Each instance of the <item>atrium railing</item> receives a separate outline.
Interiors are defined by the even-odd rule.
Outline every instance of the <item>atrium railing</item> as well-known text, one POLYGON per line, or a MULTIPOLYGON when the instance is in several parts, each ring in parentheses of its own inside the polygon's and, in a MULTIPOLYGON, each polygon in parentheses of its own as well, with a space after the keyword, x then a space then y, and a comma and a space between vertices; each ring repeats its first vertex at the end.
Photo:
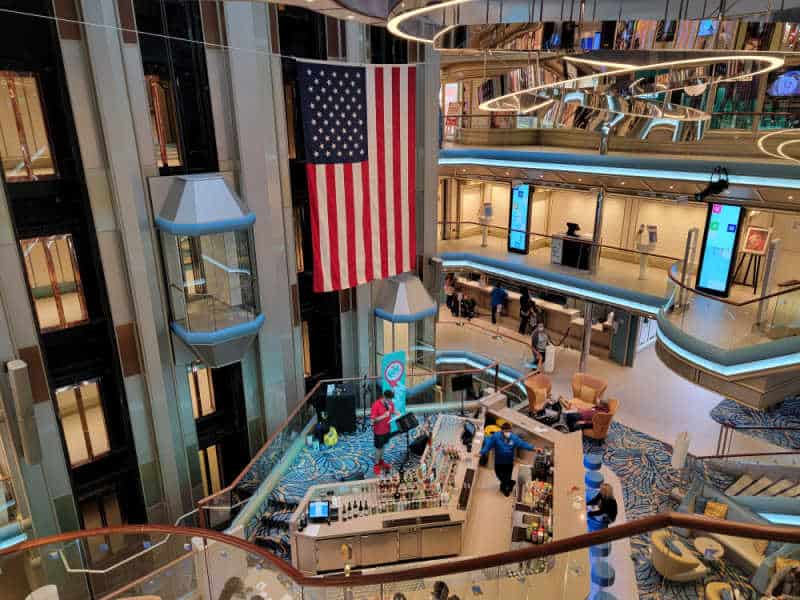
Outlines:
MULTIPOLYGON (((443 130, 448 141, 454 141, 456 129, 501 130, 522 130, 553 129, 546 125, 540 117, 527 113, 502 112, 490 113, 462 113, 442 116, 443 130)), ((734 130, 738 132, 751 131, 755 133, 759 132, 794 128, 799 113, 787 111, 767 112, 737 111, 710 112, 710 130, 734 130)))
MULTIPOLYGON (((449 593, 467 597, 468 593, 479 593, 487 598, 526 597, 533 591, 552 590, 545 597, 569 599, 577 596, 569 590, 588 593, 588 574, 577 559, 591 547, 635 537, 648 549, 636 559, 647 562, 658 574, 671 567, 667 540, 682 550, 682 559, 705 571, 709 581, 725 582, 739 589, 767 593, 767 579, 746 579, 737 570, 724 568, 724 561, 704 552, 710 538, 724 545, 745 537, 762 543, 765 556, 774 554, 781 543, 770 546, 769 542, 800 543, 800 528, 753 524, 683 513, 667 512, 586 534, 498 554, 385 569, 350 575, 308 576, 266 550, 237 537, 203 529, 160 525, 130 526, 72 532, 34 540, 0 551, 0 589, 11 590, 16 597, 23 597, 47 585, 55 586, 58 597, 104 599, 138 596, 227 598, 254 596, 319 600, 344 592, 355 597, 391 600, 397 592, 417 592, 420 596, 447 587, 449 593), (93 572, 100 561, 134 555, 157 539, 167 535, 171 544, 128 564, 127 568, 110 576, 93 572)), ((650 584, 647 580, 639 582, 641 588, 650 584)), ((662 585, 660 576, 655 578, 656 586, 662 585)))
MULTIPOLYGON (((230 526, 239 512, 262 483, 275 474, 275 469, 293 449, 305 442, 305 437, 315 422, 319 397, 329 384, 352 383, 361 386, 360 393, 369 398, 377 397, 381 377, 370 377, 321 380, 308 392, 300 403, 275 431, 238 476, 225 488, 198 501, 197 505, 199 522, 203 527, 218 529, 230 526)), ((453 401, 447 379, 457 375, 472 374, 497 390, 499 386, 500 366, 498 362, 487 359, 487 366, 467 369, 439 370, 435 371, 436 382, 443 391, 442 402, 453 401)), ((414 406, 413 399, 409 399, 408 406, 414 406)))
POLYGON ((697 341, 698 354, 725 364, 729 364, 769 357, 752 351, 754 347, 763 345, 766 353, 768 343, 778 354, 788 354, 790 350, 784 341, 781 345, 774 342, 797 336, 800 332, 798 317, 800 313, 800 286, 794 286, 745 300, 738 301, 708 294, 686 284, 681 270, 682 262, 670 267, 668 276, 674 287, 674 296, 661 312, 658 322, 672 340, 676 335, 694 338, 703 342, 706 352, 697 341))
MULTIPOLYGON (((720 423, 720 428, 716 448, 716 452, 718 456, 730 456, 736 432, 756 432, 768 435, 771 433, 786 434, 787 441, 797 444, 796 439, 800 439, 800 426, 766 426, 740 425, 728 423, 720 423), (792 439, 792 435, 796 436, 795 440, 792 439)), ((797 445, 796 450, 800 451, 800 445, 797 445)))

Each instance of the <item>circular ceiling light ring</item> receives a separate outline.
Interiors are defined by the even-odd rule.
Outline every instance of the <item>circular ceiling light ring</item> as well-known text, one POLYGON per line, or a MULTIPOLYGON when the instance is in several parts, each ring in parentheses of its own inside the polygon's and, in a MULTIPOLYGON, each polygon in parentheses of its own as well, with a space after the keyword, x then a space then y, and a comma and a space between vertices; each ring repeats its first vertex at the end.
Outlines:
POLYGON ((777 146, 776 151, 778 155, 787 160, 796 163, 800 163, 800 160, 797 159, 788 155, 784 152, 784 148, 787 146, 796 144, 800 143, 800 139, 793 140, 788 140, 781 143, 777 146))
MULTIPOLYGON (((501 102, 523 94, 538 93, 545 90, 568 87, 577 87, 583 83, 596 85, 598 79, 633 73, 637 71, 646 70, 670 69, 735 62, 744 63, 757 63, 765 66, 747 74, 742 74, 731 77, 723 77, 713 82, 734 81, 743 78, 747 78, 777 70, 784 65, 784 59, 772 56, 742 55, 726 55, 718 57, 705 57, 694 59, 686 59, 641 65, 629 65, 623 68, 613 68, 609 71, 579 76, 551 83, 536 86, 502 95, 485 101, 479 105, 478 109, 491 112, 509 109, 500 107, 501 102)), ((591 61, 574 57, 564 57, 565 61, 602 63, 602 61, 591 61)))
MULTIPOLYGON (((767 133, 759 137, 756 142, 758 149, 764 154, 771 157, 784 160, 788 160, 795 163, 800 164, 800 160, 791 157, 782 152, 778 153, 769 152, 765 147, 765 141, 773 137, 782 135, 795 136, 800 136, 800 129, 784 129, 767 133)), ((778 149, 782 149, 782 145, 778 145, 778 149)))
MULTIPOLYGON (((386 26, 388 31, 397 37, 410 41, 426 44, 433 44, 436 35, 430 38, 426 38, 403 31, 400 27, 406 21, 448 8, 475 1, 476 0, 444 0, 444 1, 423 6, 394 14, 390 14, 386 26)), ((402 8, 405 3, 401 3, 397 5, 402 8)))

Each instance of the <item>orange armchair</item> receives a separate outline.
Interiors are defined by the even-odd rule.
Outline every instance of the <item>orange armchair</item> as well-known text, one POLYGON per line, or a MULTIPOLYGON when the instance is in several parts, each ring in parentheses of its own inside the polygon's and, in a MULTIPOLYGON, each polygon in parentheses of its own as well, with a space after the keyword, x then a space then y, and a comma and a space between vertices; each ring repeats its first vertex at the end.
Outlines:
POLYGON ((596 405, 598 401, 602 398, 607 388, 607 382, 600 378, 584 373, 574 373, 572 380, 572 389, 573 399, 570 405, 577 408, 590 408, 596 405))
POLYGON ((608 406, 608 411, 596 411, 592 418, 592 428, 583 429, 583 434, 587 437, 595 439, 602 440, 607 437, 610 425, 613 420, 619 404, 618 400, 610 397, 607 402, 608 406))
POLYGON ((529 401, 529 410, 533 415, 543 409, 547 398, 551 395, 552 385, 551 380, 545 375, 540 373, 531 376, 526 379, 524 383, 529 401))

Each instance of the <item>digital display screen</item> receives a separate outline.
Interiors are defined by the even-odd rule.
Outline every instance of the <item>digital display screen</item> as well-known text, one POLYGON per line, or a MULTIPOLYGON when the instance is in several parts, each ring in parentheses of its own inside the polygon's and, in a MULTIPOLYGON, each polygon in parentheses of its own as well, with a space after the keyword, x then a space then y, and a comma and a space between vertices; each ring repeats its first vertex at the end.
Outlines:
POLYGON ((781 74, 771 81, 767 90, 767 95, 775 97, 788 97, 800 95, 800 71, 793 70, 785 73, 781 74))
POLYGON ((308 506, 308 517, 310 521, 328 520, 329 515, 329 501, 311 501, 308 506))
POLYGON ((528 234, 531 212, 531 186, 528 184, 519 184, 512 187, 511 194, 511 207, 509 213, 509 226, 508 249, 510 252, 514 252, 527 254, 529 249, 529 238, 528 234))
POLYGON ((717 22, 713 19, 705 19, 700 22, 698 30, 698 37, 707 37, 712 35, 716 32, 716 28, 717 22))
POLYGON ((741 219, 743 214, 741 206, 736 206, 716 203, 710 204, 706 224, 706 229, 697 279, 697 288, 718 295, 727 295, 729 288, 730 276, 737 245, 741 219))

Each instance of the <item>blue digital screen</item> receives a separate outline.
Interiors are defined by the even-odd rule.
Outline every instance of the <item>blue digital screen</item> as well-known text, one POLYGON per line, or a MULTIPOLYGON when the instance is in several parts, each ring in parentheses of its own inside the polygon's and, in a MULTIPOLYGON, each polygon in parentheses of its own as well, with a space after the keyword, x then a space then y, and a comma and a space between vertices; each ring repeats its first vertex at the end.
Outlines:
POLYGON ((707 228, 700 269, 696 287, 725 294, 728 290, 728 284, 731 267, 735 254, 738 229, 742 212, 742 207, 715 203, 711 205, 707 223, 707 228))
POLYGON ((508 248, 511 251, 527 253, 528 249, 528 233, 530 214, 530 184, 520 184, 512 187, 509 229, 508 248))
POLYGON ((716 31, 716 26, 717 22, 713 19, 705 19, 700 22, 698 30, 698 37, 707 37, 713 35, 716 31))
POLYGON ((326 520, 329 516, 329 501, 311 501, 308 506, 308 516, 309 520, 326 520))
POLYGON ((775 97, 788 97, 800 95, 800 71, 793 70, 782 74, 775 78, 770 84, 767 90, 767 95, 775 97))

